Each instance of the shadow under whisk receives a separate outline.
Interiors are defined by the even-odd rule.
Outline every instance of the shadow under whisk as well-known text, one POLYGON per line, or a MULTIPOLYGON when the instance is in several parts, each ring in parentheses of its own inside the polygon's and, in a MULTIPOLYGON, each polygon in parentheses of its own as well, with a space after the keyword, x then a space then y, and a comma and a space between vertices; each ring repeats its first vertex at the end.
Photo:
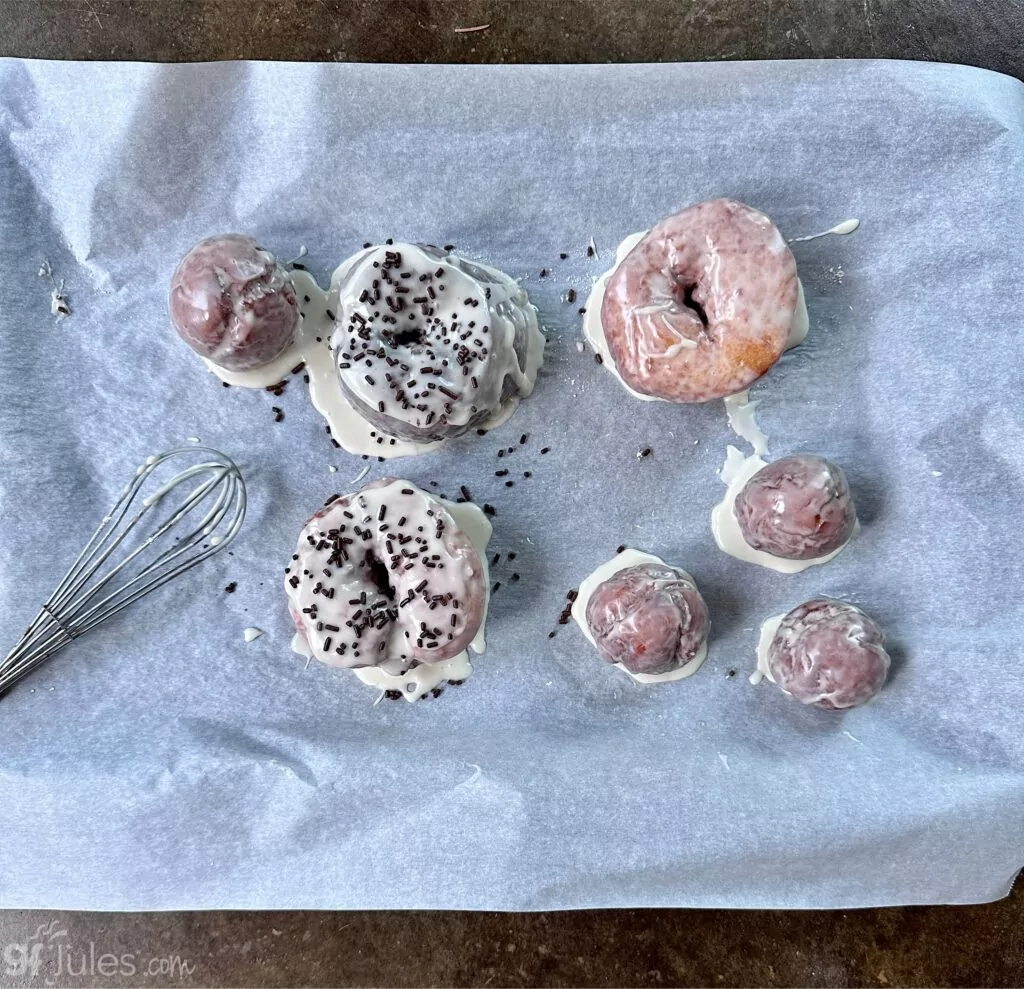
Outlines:
POLYGON ((237 535, 246 514, 246 489, 239 469, 231 459, 214 449, 192 446, 151 456, 138 468, 73 565, 10 652, 0 663, 0 696, 75 638, 96 627, 144 596, 225 548, 237 535), (182 468, 164 482, 168 465, 182 468))

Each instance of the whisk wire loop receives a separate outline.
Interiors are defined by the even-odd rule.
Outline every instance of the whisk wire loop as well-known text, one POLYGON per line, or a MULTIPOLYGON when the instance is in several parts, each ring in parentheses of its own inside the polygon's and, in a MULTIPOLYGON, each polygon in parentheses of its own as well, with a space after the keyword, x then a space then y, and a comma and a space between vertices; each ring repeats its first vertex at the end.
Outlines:
POLYGON ((246 516, 246 490, 240 471, 231 459, 213 449, 196 446, 176 449, 148 458, 135 473, 61 581, 8 655, 0 663, 0 696, 64 646, 221 550, 235 538, 246 516), (172 459, 198 455, 204 459, 185 468, 137 502, 155 471, 172 459), (170 506, 169 516, 148 529, 158 510, 170 506), (191 491, 176 503, 171 500, 191 481, 191 491), (180 526, 188 532, 171 537, 180 526), (147 563, 145 553, 156 553, 147 563))

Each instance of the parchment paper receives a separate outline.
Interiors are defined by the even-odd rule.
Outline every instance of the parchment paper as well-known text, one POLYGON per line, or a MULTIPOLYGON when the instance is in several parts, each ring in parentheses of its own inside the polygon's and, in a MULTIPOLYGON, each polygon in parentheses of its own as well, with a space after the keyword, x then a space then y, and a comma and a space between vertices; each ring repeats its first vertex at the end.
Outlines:
POLYGON ((1024 88, 1014 80, 978 70, 927 64, 818 62, 576 67, 422 67, 237 63, 179 66, 0 62, 0 548, 0 623, 6 649, 45 598, 134 466, 191 435, 240 459, 249 485, 250 518, 233 548, 70 648, 0 702, 0 906, 109 909, 257 907, 529 909, 614 906, 827 907, 986 900, 1004 895, 1024 859, 1020 556, 1024 489, 1020 249, 1024 218, 1024 88), (283 397, 223 387, 169 330, 164 296, 175 262, 201 236, 248 230, 284 259, 309 246, 308 266, 320 279, 363 242, 392 237, 447 244, 523 278, 550 334, 549 363, 534 395, 502 429, 396 465, 371 464, 454 496, 460 484, 497 508, 489 648, 466 685, 420 705, 382 702, 350 676, 292 655, 281 573, 304 519, 365 466, 331 446, 296 377, 283 397), (635 402, 577 346, 581 300, 622 237, 693 201, 725 193, 764 209, 790 237, 860 218, 858 233, 795 245, 811 318, 810 338, 754 389, 773 455, 812 449, 843 464, 854 488, 864 531, 834 563, 789 577, 739 563, 715 549, 708 524, 730 435, 721 403, 685 408, 635 402), (715 635, 705 668, 679 684, 643 690, 597 658, 575 626, 556 626, 566 592, 626 542, 689 569, 709 600, 715 635), (851 597, 886 628, 896 663, 891 683, 874 704, 839 717, 803 708, 770 686, 748 685, 759 621, 821 592, 851 597), (65 284, 73 316, 57 324, 38 268, 45 257, 65 284), (527 433, 528 442, 499 463, 495 452, 527 433), (246 644, 246 625, 267 633, 246 644))

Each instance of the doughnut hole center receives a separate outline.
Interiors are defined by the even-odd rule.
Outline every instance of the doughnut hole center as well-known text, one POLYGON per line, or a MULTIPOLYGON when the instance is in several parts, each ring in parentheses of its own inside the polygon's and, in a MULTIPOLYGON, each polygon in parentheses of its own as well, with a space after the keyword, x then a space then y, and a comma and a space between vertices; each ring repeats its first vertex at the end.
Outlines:
POLYGON ((682 291, 681 304, 695 314, 705 329, 709 326, 709 322, 705 308, 695 296, 695 292, 700 286, 696 283, 686 284, 681 285, 682 291))
POLYGON ((426 337, 424 329, 421 327, 412 326, 399 330, 392 334, 391 338, 391 342, 394 347, 413 347, 424 344, 426 337))
POLYGON ((380 560, 371 551, 366 553, 366 570, 368 578, 378 590, 390 600, 395 600, 395 588, 391 583, 388 569, 385 563, 380 560))

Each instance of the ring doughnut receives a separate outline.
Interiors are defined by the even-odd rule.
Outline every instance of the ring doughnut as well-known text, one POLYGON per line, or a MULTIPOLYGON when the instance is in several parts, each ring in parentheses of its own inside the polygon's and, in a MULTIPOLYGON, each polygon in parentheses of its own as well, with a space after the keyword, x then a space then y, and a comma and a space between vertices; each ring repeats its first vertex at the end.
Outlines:
POLYGON ((503 272, 470 262, 429 245, 394 244, 369 248, 346 264, 340 282, 337 321, 331 342, 341 387, 347 401, 370 423, 387 435, 416 442, 429 442, 456 436, 484 423, 519 398, 531 394, 545 343, 539 331, 536 312, 523 289, 503 272))
POLYGON ((611 359, 624 384, 639 396, 679 403, 699 403, 740 393, 768 371, 790 344, 800 295, 795 258, 777 228, 765 214, 732 199, 718 199, 691 206, 659 222, 636 243, 612 272, 603 291, 599 315, 600 327, 611 359))
POLYGON ((447 504, 401 479, 386 478, 330 502, 306 523, 285 574, 285 588, 292 617, 308 654, 327 665, 346 668, 379 667, 397 674, 416 664, 438 664, 463 652, 483 628, 488 599, 487 568, 469 535, 456 522, 447 504))

